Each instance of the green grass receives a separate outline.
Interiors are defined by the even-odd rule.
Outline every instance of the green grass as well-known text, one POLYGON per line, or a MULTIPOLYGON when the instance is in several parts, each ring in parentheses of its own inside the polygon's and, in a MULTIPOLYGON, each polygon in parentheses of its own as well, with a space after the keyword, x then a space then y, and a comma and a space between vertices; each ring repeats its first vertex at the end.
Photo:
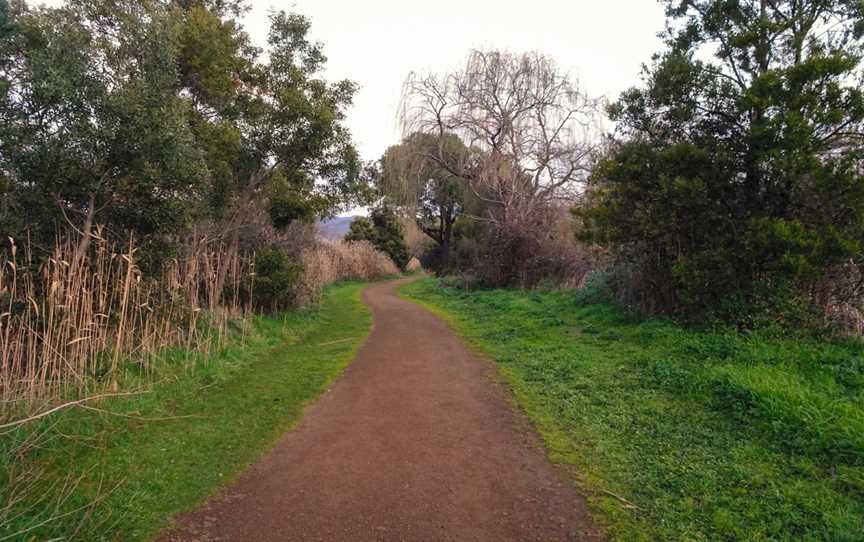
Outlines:
MULTIPOLYGON (((73 408, 47 420, 40 427, 51 428, 41 450, 26 457, 26 465, 17 464, 12 449, 27 433, 31 435, 40 428, 34 426, 0 437, 2 469, 0 484, 7 483, 10 469, 30 467, 45 469, 45 474, 14 508, 21 516, 0 526, 0 540, 9 535, 16 540, 148 540, 166 526, 172 516, 190 509, 232 479, 241 469, 259 459, 283 432, 296 422, 306 404, 317 397, 350 361, 371 328, 371 314, 359 298, 361 284, 342 284, 328 288, 320 308, 287 314, 281 319, 256 318, 253 334, 245 346, 231 346, 207 360, 199 359, 191 371, 178 352, 176 363, 166 362, 159 372, 160 382, 150 394, 98 403, 98 407, 143 418, 186 417, 155 421, 144 421, 73 408), (84 477, 61 505, 55 505, 66 474, 84 477), (24 535, 12 533, 67 512, 72 513, 24 535), (100 497, 97 506, 87 505, 100 497)), ((0 486, 0 496, 9 497, 9 488, 0 486)))
POLYGON ((439 286, 435 279, 425 279, 403 287, 402 296, 418 301, 445 318, 467 341, 496 361, 522 407, 536 424, 554 461, 569 466, 588 496, 597 520, 606 525, 613 540, 693 540, 864 541, 864 347, 853 341, 821 342, 809 339, 688 330, 666 321, 636 319, 613 305, 595 302, 581 292, 536 293, 501 290, 468 292, 439 286))

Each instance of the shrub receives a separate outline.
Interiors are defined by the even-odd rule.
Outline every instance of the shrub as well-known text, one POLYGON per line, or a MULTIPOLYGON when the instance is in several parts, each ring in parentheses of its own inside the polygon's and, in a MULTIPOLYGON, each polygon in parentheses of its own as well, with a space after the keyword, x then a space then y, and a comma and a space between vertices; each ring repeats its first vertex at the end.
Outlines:
POLYGON ((255 263, 256 277, 253 292, 253 297, 256 308, 275 312, 292 307, 295 303, 295 288, 302 274, 302 265, 291 261, 286 251, 277 247, 269 247, 258 252, 255 257, 255 263))
POLYGON ((352 222, 349 232, 344 239, 348 242, 365 241, 370 242, 379 250, 389 255, 392 260, 401 270, 405 270, 407 264, 410 258, 409 250, 405 240, 403 227, 395 213, 388 207, 384 206, 373 210, 371 214, 371 222, 364 218, 359 218, 352 222))

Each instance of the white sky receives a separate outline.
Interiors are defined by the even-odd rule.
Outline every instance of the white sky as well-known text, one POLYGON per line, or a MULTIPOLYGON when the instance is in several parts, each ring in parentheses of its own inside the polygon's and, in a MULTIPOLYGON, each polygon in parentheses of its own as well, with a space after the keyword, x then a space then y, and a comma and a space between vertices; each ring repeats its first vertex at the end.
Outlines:
POLYGON ((437 0, 420 2, 416 0, 293 0, 255 0, 246 27, 255 40, 266 40, 267 12, 272 8, 299 11, 312 19, 311 37, 323 42, 328 59, 328 77, 353 79, 361 86, 347 120, 364 159, 378 159, 388 146, 399 141, 396 115, 402 84, 410 71, 445 71, 461 66, 470 48, 501 48, 515 52, 538 51, 548 55, 580 82, 590 96, 616 98, 620 92, 638 83, 640 67, 663 45, 656 36, 664 24, 663 7, 657 0, 437 0))
MULTIPOLYGON (((663 9, 657 0, 437 0, 420 2, 416 0, 254 0, 244 26, 257 44, 265 46, 268 27, 267 15, 272 9, 301 12, 312 19, 311 38, 323 42, 328 60, 327 77, 331 79, 351 78, 361 86, 347 120, 363 159, 378 159, 388 146, 399 141, 396 114, 402 84, 410 71, 445 71, 461 66, 470 48, 501 48, 515 52, 538 51, 551 57, 575 78, 590 96, 615 99, 620 92, 638 83, 640 66, 663 47, 656 35, 663 27, 663 9)), ((30 1, 58 6, 63 0, 30 1)))

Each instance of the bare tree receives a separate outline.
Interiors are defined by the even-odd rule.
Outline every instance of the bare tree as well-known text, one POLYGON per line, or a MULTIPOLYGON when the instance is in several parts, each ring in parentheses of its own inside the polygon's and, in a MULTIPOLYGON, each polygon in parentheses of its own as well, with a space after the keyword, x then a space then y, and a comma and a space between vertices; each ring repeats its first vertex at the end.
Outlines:
POLYGON ((463 182, 480 203, 481 211, 472 217, 487 223, 486 254, 479 269, 490 283, 501 285, 514 282, 525 286, 543 272, 537 269, 549 255, 554 228, 561 206, 578 194, 591 166, 599 118, 600 101, 589 98, 552 60, 538 53, 514 54, 508 52, 475 50, 470 53, 463 69, 441 75, 411 74, 405 82, 399 117, 404 136, 424 134, 438 138, 437 150, 434 144, 424 156, 463 182), (455 136, 461 139, 468 151, 455 160, 447 150, 447 140, 455 136))
POLYGON ((410 74, 404 86, 399 119, 404 135, 420 132, 438 136, 442 145, 428 156, 457 177, 465 180, 477 197, 487 204, 488 210, 483 218, 501 224, 529 224, 539 209, 561 199, 574 197, 588 172, 593 148, 592 137, 598 116, 599 100, 590 99, 552 60, 538 53, 514 54, 508 52, 475 50, 471 52, 463 69, 441 75, 410 74), (471 151, 457 164, 443 151, 447 134, 457 134, 471 151))

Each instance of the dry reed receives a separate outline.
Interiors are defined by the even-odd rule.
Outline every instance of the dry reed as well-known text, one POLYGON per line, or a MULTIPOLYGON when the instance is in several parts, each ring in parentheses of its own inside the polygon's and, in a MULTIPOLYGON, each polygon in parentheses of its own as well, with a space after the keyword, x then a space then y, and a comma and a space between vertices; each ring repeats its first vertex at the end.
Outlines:
POLYGON ((251 309, 240 293, 251 289, 245 284, 255 279, 251 260, 226 251, 222 244, 196 238, 183 251, 185 256, 167 261, 158 277, 146 278, 138 266, 135 239, 131 238, 122 246, 104 239, 97 230, 91 242, 88 256, 77 266, 71 265, 80 238, 68 232, 60 236, 51 255, 37 265, 26 242, 22 248, 10 239, 11 247, 0 262, 0 400, 5 408, 0 409, 0 420, 12 411, 20 415, 30 407, 63 398, 84 396, 109 388, 114 391, 132 362, 148 373, 157 354, 169 346, 179 346, 191 350, 206 349, 224 339, 229 320, 247 314, 251 309), (220 276, 225 286, 217 292, 220 276))
POLYGON ((371 243, 363 241, 348 242, 319 239, 314 245, 302 251, 301 256, 304 271, 299 283, 297 297, 301 304, 314 302, 319 299, 325 285, 344 280, 373 280, 400 273, 398 268, 387 255, 377 250, 371 243))
MULTIPOLYGON (((135 238, 121 245, 104 239, 98 228, 80 265, 71 265, 81 236, 66 232, 59 237, 51 255, 37 264, 26 242, 21 247, 13 240, 0 262, 0 423, 14 417, 22 420, 57 403, 106 392, 117 392, 128 371, 153 375, 153 366, 167 347, 179 347, 190 352, 202 352, 225 341, 229 323, 253 313, 254 254, 231 249, 219 240, 193 235, 182 245, 179 256, 164 262, 157 277, 146 277, 139 266, 135 238)), ((342 280, 371 280, 398 273, 396 265, 385 255, 366 242, 349 243, 314 240, 299 253, 304 270, 294 296, 300 306, 318 301, 325 285, 342 280)))

